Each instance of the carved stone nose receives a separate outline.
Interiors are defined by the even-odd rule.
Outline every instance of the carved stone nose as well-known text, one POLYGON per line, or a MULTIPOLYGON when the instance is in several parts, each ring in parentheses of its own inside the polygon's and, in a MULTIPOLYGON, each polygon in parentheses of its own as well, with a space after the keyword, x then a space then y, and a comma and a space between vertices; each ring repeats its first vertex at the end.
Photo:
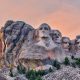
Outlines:
POLYGON ((59 36, 56 36, 56 38, 59 38, 59 36))
POLYGON ((45 33, 44 29, 42 32, 43 33, 45 33))

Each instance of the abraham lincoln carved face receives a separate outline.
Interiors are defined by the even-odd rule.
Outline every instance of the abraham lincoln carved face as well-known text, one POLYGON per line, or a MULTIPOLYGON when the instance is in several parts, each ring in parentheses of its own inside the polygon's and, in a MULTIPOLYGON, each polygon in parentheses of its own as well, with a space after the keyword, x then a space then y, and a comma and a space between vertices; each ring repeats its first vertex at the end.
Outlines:
POLYGON ((69 49, 70 47, 70 39, 67 37, 62 37, 62 47, 65 49, 69 49))
POLYGON ((77 50, 80 50, 80 35, 79 35, 77 36, 76 37, 75 42, 75 46, 77 50))

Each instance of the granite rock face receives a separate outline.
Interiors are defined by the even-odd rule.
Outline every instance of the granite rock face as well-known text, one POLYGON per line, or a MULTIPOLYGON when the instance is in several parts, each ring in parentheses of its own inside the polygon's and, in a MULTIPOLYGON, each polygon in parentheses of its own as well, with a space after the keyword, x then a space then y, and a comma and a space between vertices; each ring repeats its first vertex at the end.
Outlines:
POLYGON ((63 37, 60 31, 58 30, 53 29, 52 31, 51 27, 48 24, 44 23, 39 26, 39 28, 35 29, 30 25, 25 23, 26 22, 20 21, 16 21, 8 20, 5 24, 3 28, 1 30, 2 34, 3 32, 2 39, 3 46, 2 50, 3 56, 5 61, 4 61, 6 65, 7 66, 11 64, 13 64, 15 66, 17 65, 19 61, 25 62, 29 60, 31 60, 40 61, 49 59, 52 60, 56 59, 61 62, 63 61, 66 56, 68 57, 73 55, 73 50, 76 50, 74 52, 74 55, 76 55, 80 48, 79 49, 80 44, 79 46, 80 39, 78 35, 74 41, 74 45, 71 43, 73 42, 67 37, 63 37), (74 46, 74 49, 73 48, 73 46, 74 46))
MULTIPOLYGON (((6 65, 9 65, 9 64, 16 64, 18 62, 19 59, 26 59, 27 60, 28 59, 42 60, 48 58, 49 56, 48 55, 49 52, 52 51, 52 55, 54 55, 52 58, 55 59, 55 57, 58 59, 59 57, 57 58, 58 55, 59 55, 59 52, 60 50, 58 48, 60 47, 57 46, 56 43, 52 40, 52 37, 50 36, 50 31, 51 31, 51 29, 50 26, 48 24, 44 23, 40 25, 40 27, 38 29, 35 29, 30 25, 25 23, 25 22, 22 21, 12 21, 12 20, 7 21, 2 30, 3 33, 3 37, 2 38, 3 38, 3 53, 4 53, 4 59, 5 59, 5 63, 6 65), (59 50, 57 53, 55 53, 55 51, 57 49, 59 50), (55 55, 53 53, 55 53, 55 55), (57 56, 56 54, 58 54, 57 56), (54 57, 54 56, 56 56, 54 57)), ((61 53, 60 53, 61 54, 61 53)), ((59 60, 60 60, 60 59, 59 60)))
POLYGON ((8 80, 6 78, 0 75, 0 80, 8 80))
POLYGON ((6 62, 4 63, 9 64, 10 64, 14 62, 15 58, 17 58, 18 54, 19 56, 19 51, 22 46, 23 43, 25 39, 25 37, 26 39, 29 32, 30 31, 34 30, 33 29, 31 25, 30 27, 30 25, 25 23, 21 21, 15 21, 17 22, 11 21, 7 21, 4 27, 3 32, 3 38, 4 42, 3 40, 4 46, 4 51, 3 49, 4 53, 4 57, 6 62))
MULTIPOLYGON (((0 73, 0 80, 2 79, 7 80, 27 80, 24 75, 19 75, 16 74, 18 73, 16 67, 20 62, 26 69, 26 71, 30 69, 39 70, 49 70, 47 69, 52 68, 53 70, 52 61, 57 60, 62 63, 65 57, 66 57, 70 58, 71 61, 71 56, 74 56, 76 58, 80 58, 80 35, 76 36, 77 37, 73 40, 70 40, 70 38, 65 36, 62 36, 62 33, 58 30, 53 29, 52 31, 51 27, 48 24, 44 23, 40 25, 37 29, 33 28, 31 25, 27 24, 26 23, 22 21, 17 21, 9 20, 5 23, 4 27, 1 28, 0 33, 0 38, 2 42, 1 41, 2 47, 2 56, 3 56, 0 62, 0 64, 6 65, 2 67, 0 73), (10 70, 10 68, 14 69, 11 71, 15 74, 13 75, 17 75, 16 77, 13 78, 9 76, 10 70)), ((63 68, 62 66, 60 70, 56 70, 56 72, 53 72, 46 75, 41 78, 44 80, 80 80, 80 69, 78 68, 73 68, 68 66, 64 66, 63 68)))

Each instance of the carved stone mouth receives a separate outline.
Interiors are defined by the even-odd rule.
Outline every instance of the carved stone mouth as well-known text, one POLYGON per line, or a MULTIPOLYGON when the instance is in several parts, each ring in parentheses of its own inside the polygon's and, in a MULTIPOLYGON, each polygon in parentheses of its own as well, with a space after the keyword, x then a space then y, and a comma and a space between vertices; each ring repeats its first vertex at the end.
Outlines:
POLYGON ((45 39, 48 39, 48 37, 44 36, 40 38, 47 40, 45 39))

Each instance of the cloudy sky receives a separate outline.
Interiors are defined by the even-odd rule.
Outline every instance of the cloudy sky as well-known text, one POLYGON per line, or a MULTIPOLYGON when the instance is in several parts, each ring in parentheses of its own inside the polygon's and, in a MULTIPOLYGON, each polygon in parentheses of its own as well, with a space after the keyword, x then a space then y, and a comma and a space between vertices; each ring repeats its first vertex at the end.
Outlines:
POLYGON ((25 22, 30 24, 36 28, 42 23, 44 23, 44 22, 49 24, 53 29, 58 29, 62 32, 63 36, 68 36, 72 39, 74 39, 76 35, 80 34, 80 0, 0 0, 0 26, 3 26, 6 20, 10 19, 15 20, 21 20, 25 21, 25 22))

